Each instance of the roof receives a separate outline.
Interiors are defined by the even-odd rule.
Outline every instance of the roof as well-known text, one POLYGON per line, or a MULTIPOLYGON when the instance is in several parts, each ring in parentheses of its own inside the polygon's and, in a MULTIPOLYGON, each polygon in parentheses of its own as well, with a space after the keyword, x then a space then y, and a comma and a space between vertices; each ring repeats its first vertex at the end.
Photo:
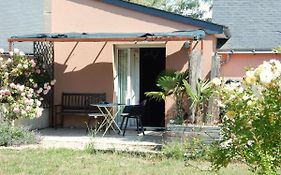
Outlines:
POLYGON ((220 24, 227 25, 231 31, 231 38, 222 46, 220 50, 265 50, 269 51, 281 44, 281 13, 280 9, 281 5, 281 0, 252 1, 254 0, 233 0, 229 1, 223 0, 214 0, 213 9, 213 21, 220 24))
POLYGON ((199 40, 205 38, 205 31, 201 30, 193 30, 189 31, 180 31, 160 33, 50 33, 34 34, 26 35, 12 36, 9 40, 9 42, 34 41, 42 41, 65 42, 91 42, 114 41, 178 41, 195 40, 199 40))
POLYGON ((218 35, 219 38, 228 38, 230 37, 230 33, 227 27, 222 25, 217 24, 210 22, 205 21, 196 19, 189 17, 180 15, 162 10, 133 3, 125 1, 119 0, 102 0, 102 2, 103 2, 120 7, 129 9, 135 11, 147 14, 154 16, 163 18, 181 23, 198 27, 203 30, 208 34, 221 34, 223 35, 218 35))

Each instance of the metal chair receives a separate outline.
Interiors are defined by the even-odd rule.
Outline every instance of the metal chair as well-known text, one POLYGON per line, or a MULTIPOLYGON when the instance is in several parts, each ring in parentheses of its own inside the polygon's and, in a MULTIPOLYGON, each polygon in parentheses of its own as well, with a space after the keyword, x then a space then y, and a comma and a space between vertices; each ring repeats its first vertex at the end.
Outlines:
POLYGON ((121 117, 123 117, 120 128, 121 130, 125 121, 125 124, 123 132, 123 136, 125 136, 125 133, 127 128, 128 120, 131 118, 136 120, 137 126, 137 131, 139 134, 139 127, 142 127, 140 128, 142 131, 143 135, 145 135, 144 130, 142 123, 142 118, 145 108, 146 101, 145 101, 140 105, 131 105, 125 106, 121 115, 121 117))

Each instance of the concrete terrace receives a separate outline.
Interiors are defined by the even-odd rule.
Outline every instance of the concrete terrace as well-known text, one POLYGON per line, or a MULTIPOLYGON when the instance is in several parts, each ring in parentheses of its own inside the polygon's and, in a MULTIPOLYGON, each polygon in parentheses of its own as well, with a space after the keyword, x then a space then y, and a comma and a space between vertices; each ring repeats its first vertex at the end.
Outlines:
POLYGON ((145 137, 141 134, 138 135, 135 130, 128 130, 125 136, 119 135, 111 131, 108 135, 108 133, 103 137, 101 137, 101 133, 99 133, 95 136, 91 136, 85 132, 85 129, 59 128, 61 129, 46 128, 48 129, 37 130, 39 142, 38 147, 49 148, 63 148, 80 149, 84 149, 88 144, 92 143, 95 149, 100 150, 110 150, 125 151, 148 152, 157 152, 161 147, 163 143, 163 132, 159 131, 145 131, 145 137))

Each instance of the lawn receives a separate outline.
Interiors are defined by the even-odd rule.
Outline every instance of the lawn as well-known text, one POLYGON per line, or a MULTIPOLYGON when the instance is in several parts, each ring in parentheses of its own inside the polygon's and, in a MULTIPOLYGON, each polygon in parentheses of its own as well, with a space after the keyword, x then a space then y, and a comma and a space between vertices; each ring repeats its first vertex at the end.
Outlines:
MULTIPOLYGON (((102 175, 117 174, 128 175, 132 174, 137 175, 166 175, 164 174, 170 175, 174 174, 181 175, 181 174, 198 175, 216 174, 215 172, 203 171, 190 167, 186 167, 184 162, 179 160, 169 159, 146 155, 146 156, 135 155, 116 153, 110 153, 98 152, 94 154, 90 154, 85 151, 62 149, 26 149, 20 150, 4 149, 0 149, 0 175, 13 174, 68 174, 97 174, 102 175)), ((232 164, 231 166, 220 171, 219 174, 235 175, 240 174, 252 174, 247 171, 247 167, 239 164, 232 164)), ((203 162, 193 162, 195 165, 206 166, 207 164, 203 162)))

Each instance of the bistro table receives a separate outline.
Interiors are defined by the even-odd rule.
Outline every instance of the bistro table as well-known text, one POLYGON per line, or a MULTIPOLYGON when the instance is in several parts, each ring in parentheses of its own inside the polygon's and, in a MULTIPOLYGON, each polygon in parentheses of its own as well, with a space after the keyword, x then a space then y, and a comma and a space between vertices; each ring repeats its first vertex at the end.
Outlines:
POLYGON ((116 122, 115 120, 118 114, 123 108, 125 105, 126 104, 110 103, 100 103, 98 104, 89 104, 92 106, 96 106, 103 115, 105 116, 104 119, 98 128, 97 131, 98 132, 102 127, 106 126, 105 129, 105 130, 102 136, 103 136, 106 134, 110 127, 115 131, 117 131, 114 129, 117 129, 118 133, 122 133, 121 129, 120 128, 116 122))

